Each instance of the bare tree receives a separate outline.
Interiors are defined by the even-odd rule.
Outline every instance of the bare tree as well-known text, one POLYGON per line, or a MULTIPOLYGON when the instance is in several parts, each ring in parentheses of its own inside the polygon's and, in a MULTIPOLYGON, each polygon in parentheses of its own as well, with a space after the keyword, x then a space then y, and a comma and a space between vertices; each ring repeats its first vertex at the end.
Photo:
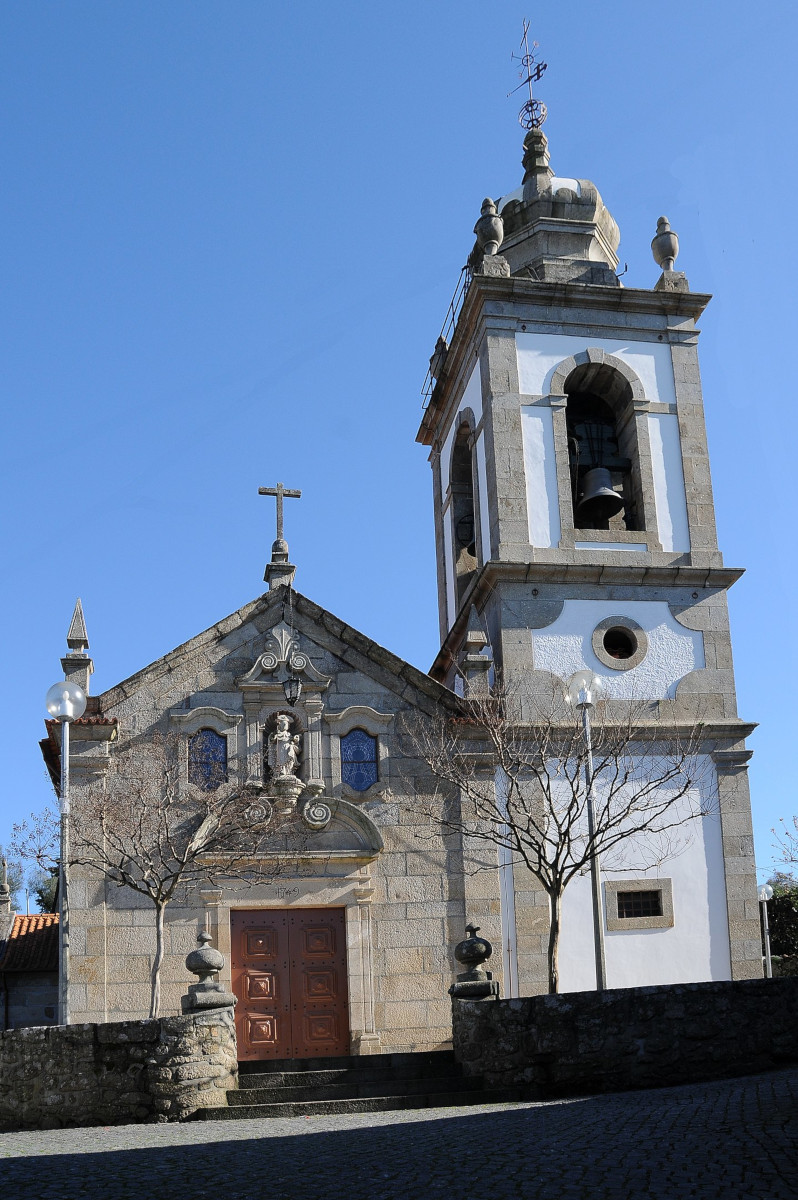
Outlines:
POLYGON ((788 823, 782 817, 780 820, 781 830, 774 829, 770 831, 776 836, 776 846, 781 852, 781 861, 787 864, 794 865, 798 864, 798 817, 793 816, 788 823))
MULTIPOLYGON (((160 973, 164 955, 164 918, 166 909, 177 893, 183 897, 203 886, 217 886, 232 879, 250 886, 279 876, 287 857, 300 852, 309 832, 293 807, 273 805, 260 789, 245 787, 227 778, 227 770, 220 766, 187 784, 177 739, 156 736, 146 743, 130 744, 119 752, 105 780, 88 788, 72 807, 69 867, 89 867, 120 887, 130 888, 150 901, 154 908, 156 947, 151 969, 150 1017, 158 1016, 160 1004, 160 973)), ((46 868, 58 863, 59 817, 52 807, 15 826, 12 845, 16 854, 46 868)))
POLYGON ((461 835, 467 844, 486 843, 509 852, 510 861, 523 863, 548 894, 550 915, 547 955, 549 992, 559 991, 558 957, 564 892, 575 876, 585 873, 596 855, 606 868, 616 872, 649 870, 680 853, 691 841, 690 822, 716 810, 713 778, 701 748, 703 728, 699 722, 687 728, 657 722, 642 704, 601 701, 592 725, 594 828, 591 835, 587 814, 586 743, 580 717, 562 700, 510 696, 498 686, 491 694, 463 700, 459 712, 412 720, 407 729, 415 752, 426 764, 438 787, 430 801, 416 806, 429 820, 461 835), (533 712, 531 721, 518 715, 533 712))
POLYGON ((2 886, 2 866, 5 865, 6 879, 12 910, 18 906, 19 900, 18 894, 23 886, 24 880, 21 864, 13 859, 7 859, 4 847, 0 843, 0 886, 2 886))

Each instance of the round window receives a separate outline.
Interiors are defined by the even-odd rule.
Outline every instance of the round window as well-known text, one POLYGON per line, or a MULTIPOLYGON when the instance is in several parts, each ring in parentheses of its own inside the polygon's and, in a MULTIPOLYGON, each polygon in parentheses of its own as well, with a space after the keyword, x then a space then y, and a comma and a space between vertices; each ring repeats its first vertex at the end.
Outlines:
POLYGON ((600 662, 605 666, 617 671, 627 671, 637 666, 644 658, 648 649, 647 637, 640 625, 628 616, 617 615, 606 618, 597 625, 591 638, 593 651, 600 662))
POLYGON ((615 626, 609 629, 603 635, 603 647, 609 657, 619 660, 625 660, 631 658, 637 650, 637 640, 632 631, 627 628, 615 626))

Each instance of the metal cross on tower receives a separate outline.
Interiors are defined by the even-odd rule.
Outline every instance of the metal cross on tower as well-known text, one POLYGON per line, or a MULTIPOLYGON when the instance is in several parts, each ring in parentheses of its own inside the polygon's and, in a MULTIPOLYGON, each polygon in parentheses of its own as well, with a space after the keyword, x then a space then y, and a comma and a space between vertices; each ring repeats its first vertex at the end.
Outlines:
POLYGON ((522 63, 520 75, 523 81, 507 95, 512 95, 523 87, 528 86, 529 98, 519 113, 519 122, 525 129, 540 128, 546 119, 547 111, 544 103, 533 96, 532 83, 539 82, 547 68, 547 64, 536 60, 534 51, 538 49, 538 43, 533 41, 531 54, 528 42, 529 21, 524 19, 522 40, 519 48, 523 50, 523 55, 512 54, 512 60, 522 63))
POLYGON ((276 496, 277 541, 283 541, 283 498, 301 498, 301 490, 291 489, 285 488, 282 482, 278 482, 277 486, 273 488, 265 487, 258 488, 259 495, 276 496))

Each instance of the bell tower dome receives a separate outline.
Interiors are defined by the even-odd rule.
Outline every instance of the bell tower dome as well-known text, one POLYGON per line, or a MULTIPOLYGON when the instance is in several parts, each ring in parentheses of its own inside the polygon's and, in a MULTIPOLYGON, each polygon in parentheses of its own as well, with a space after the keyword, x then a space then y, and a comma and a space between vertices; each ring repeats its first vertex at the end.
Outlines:
POLYGON ((730 936, 730 977, 761 975, 758 929, 744 901, 756 893, 743 737, 753 729, 737 716, 726 593, 743 571, 725 566, 717 542, 698 357, 698 321, 710 300, 674 268, 679 243, 666 218, 659 219, 651 248, 661 273, 650 288, 626 288, 617 277, 619 230, 593 182, 554 173, 545 135, 535 123, 524 138, 522 186, 483 205, 454 306, 431 359, 425 409, 416 440, 429 447, 433 476, 441 647, 430 673, 456 691, 468 688, 469 629, 477 622, 486 632, 495 671, 510 691, 564 680, 585 667, 601 676, 608 700, 640 700, 660 724, 706 722, 708 752, 716 762, 730 936))

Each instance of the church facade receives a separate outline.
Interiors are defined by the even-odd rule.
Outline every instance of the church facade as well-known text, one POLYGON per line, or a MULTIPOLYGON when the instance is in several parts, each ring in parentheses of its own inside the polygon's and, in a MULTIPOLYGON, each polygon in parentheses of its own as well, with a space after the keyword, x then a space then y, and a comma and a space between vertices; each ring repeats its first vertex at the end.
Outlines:
MULTIPOLYGON (((534 126, 524 139, 524 181, 517 191, 483 205, 456 320, 436 345, 419 441, 429 448, 433 477, 441 647, 429 674, 414 668, 296 591, 287 546, 279 526, 265 594, 90 702, 71 734, 72 804, 76 810, 112 770, 121 746, 167 735, 178 743, 187 781, 210 763, 302 811, 309 831, 304 849, 270 882, 201 888, 167 910, 162 1011, 176 1011, 186 978, 184 959, 204 927, 228 961, 222 983, 236 992, 241 1058, 290 1057, 438 1048, 451 1040, 448 990, 453 978, 452 950, 470 921, 496 946, 491 966, 505 996, 546 991, 549 898, 527 868, 494 848, 488 867, 474 872, 465 838, 423 816, 424 803, 439 787, 411 734, 414 717, 452 711, 469 688, 562 689, 573 672, 588 669, 602 679, 608 710, 632 700, 645 704, 653 740, 699 727, 706 789, 717 801, 672 860, 633 873, 605 870, 602 903, 609 987, 753 977, 762 971, 744 738, 752 729, 737 716, 725 593, 742 572, 725 566, 717 545, 697 353, 697 321, 708 302, 674 266, 678 243, 663 217, 652 248, 663 272, 651 290, 623 288, 616 274, 619 231, 592 182, 554 176, 544 135, 534 126), (652 907, 635 908, 636 892, 652 907)), ((75 867, 70 878, 69 1009, 72 1022, 146 1016, 155 933, 151 905, 88 870, 75 867)), ((563 909, 561 989, 594 988, 591 894, 586 874, 568 886, 563 909)), ((63 670, 88 691, 92 667, 81 613, 77 613, 63 670)), ((45 754, 55 771, 59 755, 59 725, 49 722, 45 754)))

